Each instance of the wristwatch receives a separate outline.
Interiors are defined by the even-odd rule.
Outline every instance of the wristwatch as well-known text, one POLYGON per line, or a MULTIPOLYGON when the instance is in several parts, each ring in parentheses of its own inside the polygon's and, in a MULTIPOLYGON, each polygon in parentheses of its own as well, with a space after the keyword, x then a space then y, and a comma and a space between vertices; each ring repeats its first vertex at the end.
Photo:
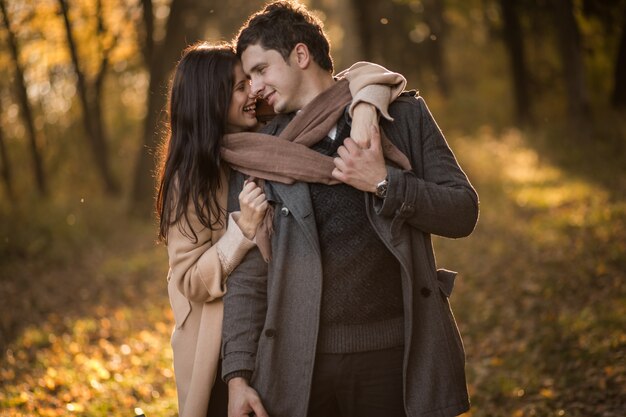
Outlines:
POLYGON ((389 181, 388 183, 387 177, 380 182, 376 185, 376 189, 375 193, 376 197, 383 199, 386 197, 387 193, 388 185, 389 181))

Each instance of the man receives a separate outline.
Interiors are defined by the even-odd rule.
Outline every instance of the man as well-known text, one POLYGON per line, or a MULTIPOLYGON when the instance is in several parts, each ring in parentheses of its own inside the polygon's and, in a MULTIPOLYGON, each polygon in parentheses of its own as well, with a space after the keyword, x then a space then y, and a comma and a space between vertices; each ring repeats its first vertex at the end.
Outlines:
MULTIPOLYGON (((421 98, 405 95, 389 107, 394 121, 381 121, 382 131, 410 161, 409 169, 386 163, 377 127, 372 129, 371 143, 357 143, 346 135, 348 120, 344 118, 312 149, 335 157, 333 175, 341 185, 267 182, 265 194, 274 207, 272 259, 266 264, 257 249, 252 251, 229 278, 223 325, 223 375, 229 386, 229 416, 238 417, 253 412, 259 417, 376 416, 455 416, 470 408, 464 374, 463 346, 447 301, 455 273, 436 269, 430 233, 455 238, 470 235, 478 218, 478 198, 421 98)), ((276 112, 292 115, 335 87, 328 42, 318 21, 301 5, 277 1, 251 17, 238 35, 237 52, 242 60, 244 72, 251 77, 252 91, 266 99, 276 112)), ((289 117, 279 117, 263 129, 276 136, 289 122, 289 117)), ((243 182, 243 175, 232 175, 230 209, 236 209, 234 196, 243 182)))

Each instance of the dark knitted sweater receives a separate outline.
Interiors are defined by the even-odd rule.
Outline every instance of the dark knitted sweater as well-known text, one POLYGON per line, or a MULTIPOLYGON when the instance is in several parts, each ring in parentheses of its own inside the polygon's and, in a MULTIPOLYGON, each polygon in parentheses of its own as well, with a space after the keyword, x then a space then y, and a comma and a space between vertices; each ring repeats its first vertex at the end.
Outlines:
MULTIPOLYGON (((403 345, 403 309, 399 262, 379 238, 367 218, 364 193, 350 186, 342 184, 332 186, 316 183, 309 184, 319 238, 323 272, 323 283, 318 351, 326 353, 344 353, 374 350, 403 345)), ((318 151, 333 156, 349 132, 350 127, 342 118, 338 126, 336 139, 325 138, 313 148, 318 151)))

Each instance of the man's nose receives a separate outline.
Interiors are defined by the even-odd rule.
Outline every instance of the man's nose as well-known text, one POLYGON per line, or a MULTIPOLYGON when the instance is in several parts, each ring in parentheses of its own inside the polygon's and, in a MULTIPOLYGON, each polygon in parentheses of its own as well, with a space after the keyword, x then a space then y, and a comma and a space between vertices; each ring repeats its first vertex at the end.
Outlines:
POLYGON ((246 90, 248 98, 252 99, 256 99, 257 95, 252 90, 251 86, 251 82, 248 82, 246 86, 246 90))
POLYGON ((259 77, 252 76, 251 79, 251 95, 254 96, 261 96, 262 91, 264 87, 264 85, 259 77))

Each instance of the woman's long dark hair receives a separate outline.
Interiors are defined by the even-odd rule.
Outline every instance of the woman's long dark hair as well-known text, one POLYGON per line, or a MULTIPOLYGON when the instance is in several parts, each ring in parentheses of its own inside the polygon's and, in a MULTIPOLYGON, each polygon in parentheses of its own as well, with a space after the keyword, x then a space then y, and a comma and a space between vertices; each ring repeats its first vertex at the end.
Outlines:
POLYGON ((225 208, 219 206, 217 196, 220 185, 220 151, 222 139, 225 133, 228 113, 233 88, 234 68, 239 61, 231 45, 211 45, 205 42, 200 42, 186 48, 177 66, 171 83, 168 107, 168 130, 160 149, 158 173, 159 180, 156 202, 156 208, 160 223, 159 238, 166 242, 169 226, 178 223, 183 233, 197 241, 196 231, 190 225, 187 210, 192 203, 201 225, 211 229, 224 226, 225 208), (179 224, 182 218, 189 227, 179 224))

